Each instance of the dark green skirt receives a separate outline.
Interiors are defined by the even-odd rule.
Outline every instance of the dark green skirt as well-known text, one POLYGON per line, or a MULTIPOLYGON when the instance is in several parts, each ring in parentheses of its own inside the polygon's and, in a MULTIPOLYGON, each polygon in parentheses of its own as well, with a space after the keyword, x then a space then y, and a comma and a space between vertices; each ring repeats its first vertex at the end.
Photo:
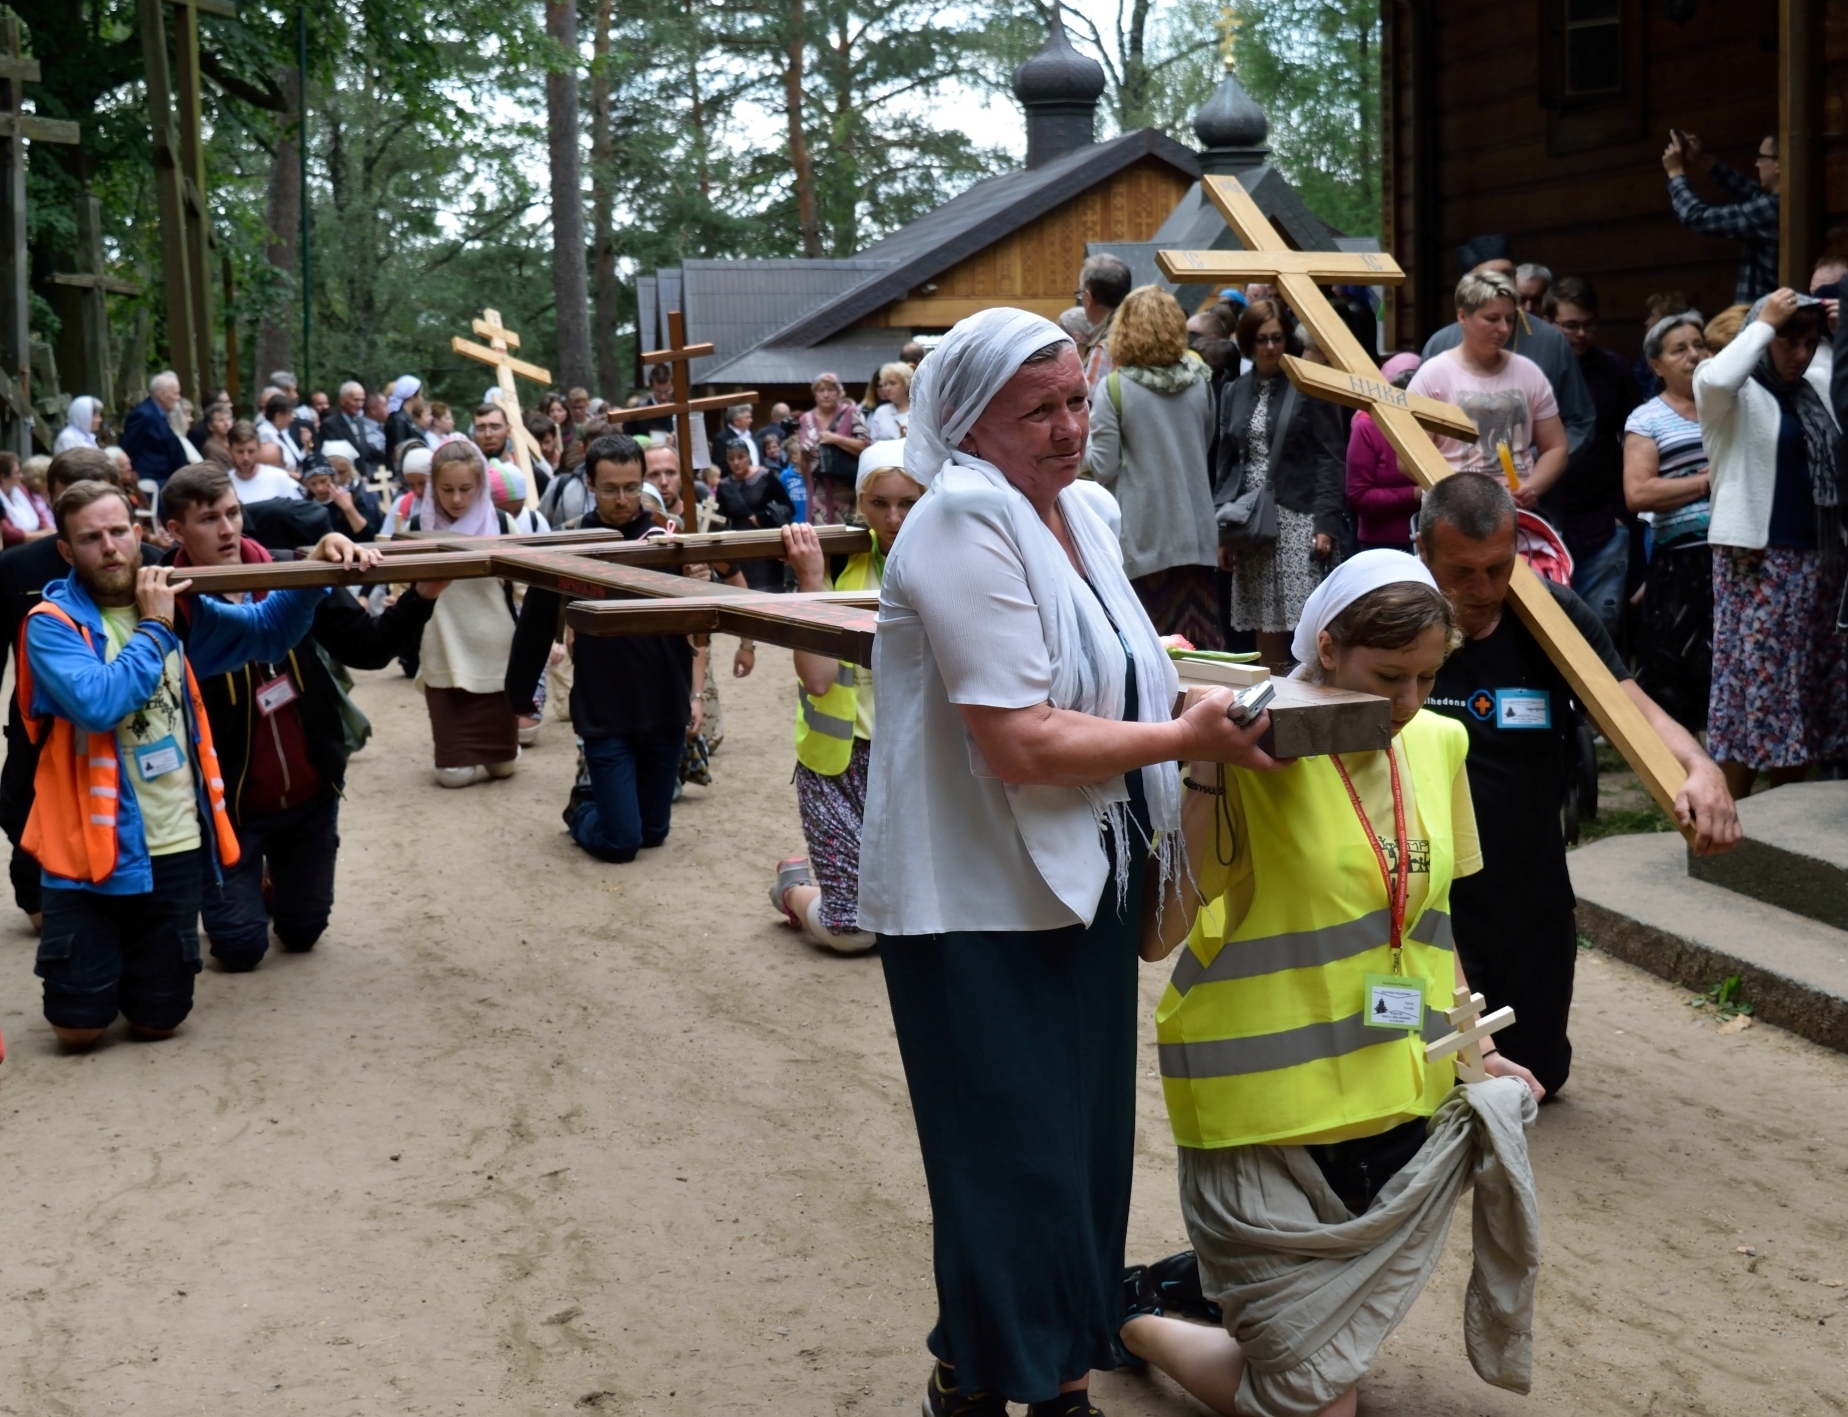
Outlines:
POLYGON ((1124 1316, 1122 1275, 1134 1153, 1138 930, 1145 855, 1138 843, 1121 912, 1111 880, 1093 925, 1042 932, 962 932, 930 936, 880 936, 880 953, 918 1132, 933 1213, 938 1322, 927 1341, 932 1352, 955 1367, 960 1392, 995 1391, 1018 1403, 1050 1400, 1063 1382, 1118 1365, 1114 1340, 1124 1316))

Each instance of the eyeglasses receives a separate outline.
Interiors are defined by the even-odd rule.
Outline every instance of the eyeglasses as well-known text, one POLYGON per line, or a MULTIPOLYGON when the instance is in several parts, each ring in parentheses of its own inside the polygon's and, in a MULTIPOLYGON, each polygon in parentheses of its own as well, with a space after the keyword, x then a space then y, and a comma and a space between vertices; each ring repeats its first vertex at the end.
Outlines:
POLYGON ((1288 336, 1278 332, 1277 334, 1260 334, 1254 337, 1253 342, 1257 347, 1278 346, 1287 345, 1288 336))
POLYGON ((1563 332, 1571 334, 1589 333, 1595 331, 1598 325, 1598 321, 1595 317, 1584 320, 1561 320, 1555 321, 1555 326, 1563 332))

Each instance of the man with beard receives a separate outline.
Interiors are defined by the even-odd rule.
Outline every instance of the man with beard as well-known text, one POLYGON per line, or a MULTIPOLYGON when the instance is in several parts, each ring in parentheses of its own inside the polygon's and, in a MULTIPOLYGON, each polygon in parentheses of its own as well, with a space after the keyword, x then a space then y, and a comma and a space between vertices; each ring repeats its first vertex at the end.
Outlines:
MULTIPOLYGON (((188 587, 167 568, 143 565, 139 535, 125 494, 101 481, 81 481, 57 500, 58 548, 72 571, 51 584, 26 618, 17 690, 27 735, 40 749, 34 800, 20 843, 41 864, 44 915, 36 969, 43 982, 45 1016, 66 1048, 87 1049, 121 1012, 141 1039, 169 1038, 190 1011, 199 958, 198 916, 204 872, 236 864, 241 853, 226 807, 222 772, 194 673, 217 674, 252 660, 278 660, 306 633, 324 589, 281 591, 239 606, 204 597, 193 603, 184 640, 175 622, 175 595, 188 587)), ((357 549, 344 537, 328 536, 314 549, 313 558, 352 564, 357 549)))

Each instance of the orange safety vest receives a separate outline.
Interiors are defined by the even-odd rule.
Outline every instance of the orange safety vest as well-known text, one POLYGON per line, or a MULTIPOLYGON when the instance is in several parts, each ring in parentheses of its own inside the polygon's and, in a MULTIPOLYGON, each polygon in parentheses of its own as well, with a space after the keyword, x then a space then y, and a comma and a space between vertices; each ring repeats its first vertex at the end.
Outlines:
MULTIPOLYGON (((35 780, 35 799, 19 845, 51 874, 71 880, 100 884, 114 872, 118 858, 117 813, 120 778, 120 762, 114 730, 89 734, 59 715, 36 716, 32 710, 32 673, 26 633, 31 614, 50 614, 79 632, 94 653, 92 633, 54 602, 40 601, 21 624, 16 661, 18 705, 29 740, 41 747, 35 780), (46 717, 51 723, 49 738, 44 738, 46 717)), ((180 654, 192 713, 197 756, 205 779, 219 858, 224 866, 236 865, 241 851, 224 800, 224 785, 205 709, 189 662, 180 654)))

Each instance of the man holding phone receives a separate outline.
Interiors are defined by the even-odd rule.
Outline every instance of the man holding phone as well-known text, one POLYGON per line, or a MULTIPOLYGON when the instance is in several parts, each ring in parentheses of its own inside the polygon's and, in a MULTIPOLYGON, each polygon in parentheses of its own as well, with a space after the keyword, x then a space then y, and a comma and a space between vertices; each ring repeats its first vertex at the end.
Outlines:
POLYGON ((1670 200, 1678 220, 1690 229, 1703 234, 1730 238, 1741 242, 1742 252, 1734 300, 1740 304, 1750 304, 1778 287, 1779 199, 1780 169, 1777 133, 1770 133, 1761 139, 1756 162, 1757 182, 1752 181, 1706 151, 1698 135, 1671 128, 1669 145, 1661 158, 1668 176, 1670 200), (1690 166, 1706 174, 1735 201, 1717 205, 1706 204, 1695 195, 1687 172, 1690 166))

